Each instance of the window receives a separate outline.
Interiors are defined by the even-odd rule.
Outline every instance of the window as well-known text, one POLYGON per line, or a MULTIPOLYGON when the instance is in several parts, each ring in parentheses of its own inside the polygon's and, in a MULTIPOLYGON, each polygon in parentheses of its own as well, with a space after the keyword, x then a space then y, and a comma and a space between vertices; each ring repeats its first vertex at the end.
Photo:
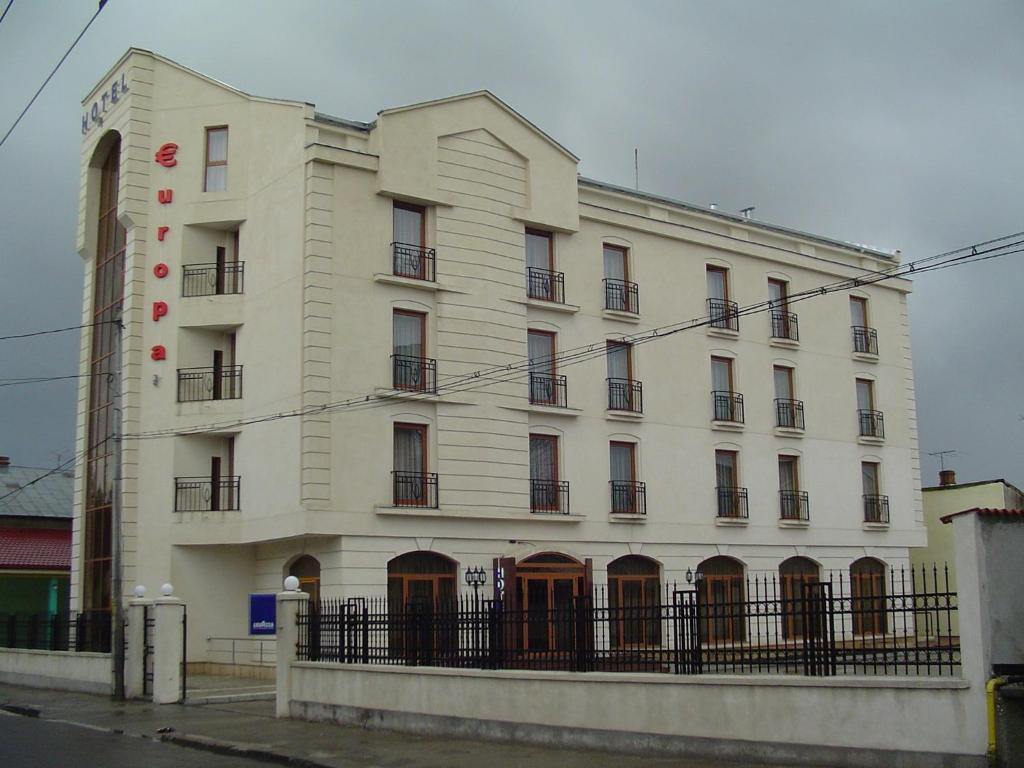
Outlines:
POLYGON ((804 429, 804 414, 802 401, 794 399, 794 383, 793 368, 778 365, 773 367, 773 378, 775 397, 776 426, 791 429, 804 429))
POLYGON ((396 423, 394 427, 394 449, 393 502, 395 506, 404 506, 433 508, 437 507, 437 476, 427 472, 427 426, 418 424, 396 423))
POLYGON ((868 327, 868 300, 862 297, 850 296, 851 326, 853 337, 854 352, 873 355, 878 355, 877 340, 877 334, 875 329, 868 327))
POLYGON ((770 315, 771 321, 771 338, 784 339, 795 341, 799 339, 796 314, 790 312, 788 300, 788 282, 777 279, 768 279, 768 294, 772 307, 770 315))
POLYGON ((425 358, 426 344, 426 313, 403 310, 393 310, 393 385, 394 389, 431 392, 436 391, 436 361, 425 358))
POLYGON ((704 618, 699 628, 701 642, 714 644, 740 642, 745 639, 745 624, 744 581, 742 564, 730 557, 717 556, 704 561, 698 568, 699 579, 698 596, 704 618))
POLYGON ((878 635, 885 634, 887 630, 885 568, 882 563, 872 558, 861 558, 853 563, 850 568, 851 588, 851 606, 853 622, 853 632, 858 635, 873 634, 878 635))
POLYGON ((867 298, 851 296, 850 299, 851 321, 851 325, 855 327, 865 328, 868 326, 867 303, 867 298))
POLYGON ((615 514, 645 514, 645 494, 643 484, 636 481, 636 447, 634 443, 614 441, 610 444, 611 511, 615 514))
POLYGON ((608 565, 608 595, 611 647, 616 648, 631 646, 656 646, 661 644, 660 595, 661 588, 658 563, 648 558, 635 555, 628 555, 615 560, 608 565))
POLYGON ((453 610, 457 596, 457 563, 446 556, 427 551, 405 553, 392 559, 387 565, 388 581, 387 604, 389 617, 388 624, 389 651, 392 658, 405 658, 411 663, 429 663, 439 657, 457 652, 457 634, 451 623, 427 621, 431 613, 453 610))
POLYGON ((884 427, 883 414, 875 409, 874 382, 867 379, 856 379, 856 390, 858 413, 859 435, 865 437, 884 438, 884 427))
POLYGON ((561 512, 568 513, 567 485, 560 482, 559 478, 558 437, 549 435, 530 434, 530 444, 531 512, 561 512), (564 491, 566 497, 563 503, 562 496, 564 491))
MULTIPOLYGON (((577 631, 589 638, 593 630, 589 613, 583 620, 585 625, 581 626, 576 622, 574 608, 578 597, 591 594, 589 559, 585 565, 568 556, 556 553, 542 553, 515 564, 504 563, 506 582, 505 603, 524 620, 512 627, 509 639, 513 647, 524 650, 563 654, 573 651, 577 631)), ((548 663, 558 664, 558 655, 545 657, 548 663)))
POLYGON ((321 568, 319 561, 314 557, 304 554, 294 561, 289 568, 289 575, 297 578, 299 582, 299 589, 309 595, 310 603, 315 606, 319 604, 320 596, 321 568))
POLYGON ((426 234, 425 229, 425 208, 417 205, 397 201, 393 202, 393 273, 398 276, 430 281, 434 281, 434 251, 425 247, 426 234))
POLYGON ((877 462, 869 461, 861 462, 864 510, 865 522, 874 523, 889 523, 889 510, 888 497, 880 494, 880 466, 877 462))
POLYGON ((747 518, 747 493, 745 488, 739 487, 738 476, 738 452, 731 450, 716 450, 715 454, 716 472, 716 484, 718 516, 722 518, 747 518))
POLYGON ((554 272, 553 235, 549 232, 539 230, 527 229, 525 233, 527 277, 527 290, 529 298, 564 303, 564 275, 554 272))
POLYGON ((712 328, 738 331, 738 312, 736 304, 730 300, 728 269, 712 266, 706 266, 706 273, 710 327, 712 328))
POLYGON ((556 333, 547 331, 528 330, 529 380, 529 400, 531 404, 558 406, 562 407, 566 406, 565 391, 565 377, 556 375, 556 333))
POLYGON ((603 249, 605 283, 605 309, 633 313, 638 313, 638 286, 630 280, 628 252, 626 247, 604 244, 603 249))
POLYGON ((820 581, 819 568, 814 562, 804 557, 792 557, 780 564, 779 573, 782 596, 783 634, 784 639, 800 638, 804 635, 804 614, 814 618, 826 619, 825 606, 820 604, 821 598, 810 586, 820 581))
POLYGON ((743 396, 734 390, 733 359, 713 356, 711 361, 713 411, 713 419, 719 421, 744 423, 743 396))
POLYGON ((778 457, 778 464, 780 499, 780 516, 782 520, 799 521, 806 521, 809 517, 807 493, 800 490, 799 466, 799 457, 784 455, 778 457))
POLYGON ((221 192, 226 191, 227 183, 227 164, 228 130, 226 126, 206 128, 206 146, 204 192, 221 192))
POLYGON ((628 343, 608 341, 606 350, 609 396, 608 406, 609 410, 627 411, 641 413, 642 409, 642 392, 641 383, 633 380, 632 351, 632 346, 628 343))

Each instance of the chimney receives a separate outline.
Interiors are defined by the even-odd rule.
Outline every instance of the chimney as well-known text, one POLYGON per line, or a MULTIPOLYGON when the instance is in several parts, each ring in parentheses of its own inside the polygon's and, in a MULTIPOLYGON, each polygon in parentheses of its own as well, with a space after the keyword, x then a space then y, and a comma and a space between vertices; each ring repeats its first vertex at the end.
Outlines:
POLYGON ((939 486, 951 486, 956 485, 956 474, 954 470, 950 469, 945 469, 940 471, 939 476, 939 486))
POLYGON ((6 467, 10 466, 10 458, 7 456, 0 456, 0 467, 6 467))

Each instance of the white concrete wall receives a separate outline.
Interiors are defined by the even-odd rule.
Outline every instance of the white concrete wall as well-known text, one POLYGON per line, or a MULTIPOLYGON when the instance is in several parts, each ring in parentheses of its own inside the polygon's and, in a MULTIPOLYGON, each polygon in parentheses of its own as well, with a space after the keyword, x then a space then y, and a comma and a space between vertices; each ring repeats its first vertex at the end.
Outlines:
POLYGON ((930 766, 983 765, 985 749, 984 711, 969 707, 967 682, 955 679, 887 678, 836 678, 828 680, 785 676, 718 676, 682 677, 670 675, 416 669, 298 662, 292 665, 290 712, 293 716, 348 720, 423 731, 496 735, 504 725, 504 737, 547 742, 556 741, 756 760, 770 759, 812 764, 930 766))
POLYGON ((0 682, 32 687, 106 694, 110 694, 113 688, 111 658, 108 654, 17 649, 0 649, 0 682))

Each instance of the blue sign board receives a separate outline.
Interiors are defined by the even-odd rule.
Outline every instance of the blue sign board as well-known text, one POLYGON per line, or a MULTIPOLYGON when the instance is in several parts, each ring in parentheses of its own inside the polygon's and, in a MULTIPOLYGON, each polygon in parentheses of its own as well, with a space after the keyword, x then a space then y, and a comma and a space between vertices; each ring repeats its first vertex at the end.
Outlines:
POLYGON ((249 594, 249 635, 276 635, 276 594, 249 594))

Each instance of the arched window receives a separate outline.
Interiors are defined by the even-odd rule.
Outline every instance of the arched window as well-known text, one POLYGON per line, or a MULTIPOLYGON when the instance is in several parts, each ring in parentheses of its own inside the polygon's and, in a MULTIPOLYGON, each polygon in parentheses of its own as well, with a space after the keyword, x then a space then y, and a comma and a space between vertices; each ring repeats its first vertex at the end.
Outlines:
POLYGON ((611 647, 619 647, 641 645, 661 645, 660 598, 660 573, 658 563, 648 558, 634 555, 622 556, 608 565, 608 597, 611 647))
MULTIPOLYGON (((522 628, 516 630, 517 641, 524 650, 553 653, 562 652, 569 654, 574 648, 574 609, 577 598, 588 594, 586 565, 567 555, 549 552, 535 555, 518 562, 515 567, 515 590, 510 605, 518 605, 522 618, 522 628)), ((558 656, 548 659, 558 668, 558 656)))
POLYGON ((320 564, 317 559, 309 555, 301 555, 289 566, 289 575, 298 578, 300 589, 308 594, 313 605, 319 603, 320 593, 320 564))
POLYGON ((713 643, 741 641, 745 639, 745 591, 743 565, 731 557, 717 556, 705 560, 699 567, 698 571, 701 575, 698 594, 703 620, 700 627, 701 641, 713 643))
POLYGON ((388 602, 391 607, 404 606, 414 603, 426 606, 435 606, 441 603, 449 603, 455 599, 457 591, 457 565, 455 561, 443 555, 427 551, 418 551, 404 554, 393 558, 388 564, 388 602))
POLYGON ((850 568, 851 586, 851 608, 853 616, 853 634, 884 634, 887 630, 885 570, 884 564, 874 558, 864 557, 852 563, 850 568))
POLYGON ((820 581, 819 569, 816 563, 804 557, 792 557, 781 563, 779 569, 781 592, 784 639, 800 638, 804 636, 804 612, 812 606, 805 601, 814 597, 805 590, 805 585, 820 581))

